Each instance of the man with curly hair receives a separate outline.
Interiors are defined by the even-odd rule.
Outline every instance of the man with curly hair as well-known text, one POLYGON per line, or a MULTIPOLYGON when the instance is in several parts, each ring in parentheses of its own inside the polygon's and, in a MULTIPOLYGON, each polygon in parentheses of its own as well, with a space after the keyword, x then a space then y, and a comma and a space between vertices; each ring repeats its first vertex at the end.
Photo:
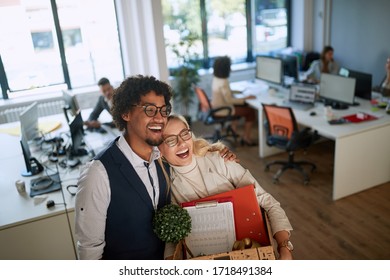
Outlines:
POLYGON ((113 95, 112 114, 114 122, 119 129, 124 131, 123 135, 117 138, 104 150, 85 166, 79 178, 75 209, 76 231, 78 254, 80 259, 163 259, 164 244, 153 231, 152 221, 155 211, 170 202, 170 196, 167 186, 166 174, 162 171, 160 156, 157 146, 162 143, 162 132, 167 121, 167 117, 171 111, 170 99, 173 93, 170 86, 152 76, 137 75, 125 79, 113 95))

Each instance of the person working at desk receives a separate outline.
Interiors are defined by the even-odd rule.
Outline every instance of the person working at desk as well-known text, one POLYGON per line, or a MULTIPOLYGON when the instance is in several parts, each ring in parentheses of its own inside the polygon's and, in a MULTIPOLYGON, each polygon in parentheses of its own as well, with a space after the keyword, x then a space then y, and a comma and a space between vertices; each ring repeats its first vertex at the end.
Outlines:
POLYGON ((236 188, 254 184, 258 202, 260 207, 264 208, 268 215, 270 221, 272 233, 278 244, 278 250, 280 255, 280 259, 292 259, 292 252, 293 248, 289 239, 292 228, 284 210, 280 207, 280 203, 262 188, 249 171, 236 162, 232 161, 224 161, 218 153, 206 153, 210 148, 210 144, 204 139, 194 137, 187 122, 184 117, 176 115, 169 116, 163 134, 164 141, 159 146, 160 151, 165 160, 170 164, 171 168, 170 172, 171 182, 172 202, 177 204, 232 190, 236 188))
MULTIPOLYGON (((86 164, 80 175, 75 205, 75 233, 77 241, 78 254, 80 259, 163 259, 165 245, 154 232, 152 226, 152 221, 155 211, 170 202, 170 193, 167 187, 167 181, 162 170, 162 164, 157 146, 163 142, 162 133, 171 110, 170 100, 172 95, 172 90, 170 86, 152 76, 137 75, 125 79, 114 93, 112 111, 113 119, 119 130, 124 131, 123 135, 117 138, 102 152, 91 161, 86 164)), ((221 155, 223 158, 227 151, 221 150, 221 155)))
POLYGON ((333 54, 334 56, 334 51, 333 47, 329 46, 325 46, 322 51, 320 57, 320 59, 318 60, 313 61, 309 69, 306 74, 307 78, 307 82, 316 84, 320 82, 321 77, 321 73, 328 73, 338 75, 339 73, 340 68, 338 64, 334 59, 333 54))
POLYGON ((388 57, 385 65, 386 75, 386 76, 381 86, 382 86, 382 92, 384 96, 390 96, 390 56, 389 59, 388 57))
MULTIPOLYGON (((102 94, 99 98, 96 104, 87 121, 83 122, 87 127, 91 129, 96 128, 100 128, 101 124, 98 120, 99 117, 103 110, 107 110, 111 115, 110 109, 111 111, 112 103, 112 98, 114 91, 114 89, 110 82, 107 78, 103 77, 98 81, 98 85, 101 93, 102 94)), ((113 126, 112 122, 109 126, 113 126)))
MULTIPOLYGON (((240 116, 245 118, 244 131, 243 136, 242 134, 241 144, 251 146, 255 144, 252 141, 252 128, 257 116, 255 110, 247 105, 246 106, 245 100, 250 99, 255 99, 255 96, 248 96, 244 98, 235 98, 233 92, 231 91, 228 78, 230 74, 231 68, 231 61, 228 56, 224 56, 216 58, 216 59, 213 65, 214 75, 212 83, 212 98, 211 102, 214 109, 215 108, 227 106, 232 108, 232 113, 236 116, 240 116)), ((236 132, 237 125, 236 121, 232 123, 232 129, 236 132)), ((227 114, 226 110, 221 110, 217 115, 227 114)))
POLYGON ((390 113, 390 58, 387 58, 387 60, 385 66, 386 72, 386 76, 381 86, 380 92, 383 94, 381 95, 388 98, 388 103, 386 107, 386 111, 389 115, 390 113))

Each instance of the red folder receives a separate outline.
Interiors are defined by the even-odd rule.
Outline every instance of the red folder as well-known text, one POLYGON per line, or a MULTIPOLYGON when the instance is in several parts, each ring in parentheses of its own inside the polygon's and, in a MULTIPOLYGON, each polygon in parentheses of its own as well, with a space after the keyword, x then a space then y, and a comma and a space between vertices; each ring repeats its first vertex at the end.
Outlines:
POLYGON ((366 121, 375 120, 378 118, 375 116, 363 113, 357 113, 359 114, 354 114, 342 117, 345 119, 349 121, 349 122, 356 123, 366 121))
POLYGON ((264 215, 263 210, 259 207, 254 187, 254 185, 247 185, 249 186, 240 187, 230 191, 210 196, 189 202, 181 203, 182 207, 194 206, 197 202, 201 202, 215 200, 223 200, 228 199, 233 202, 233 208, 235 223, 236 235, 236 239, 239 240, 246 238, 250 238, 259 242, 263 246, 270 246, 270 241, 264 215))

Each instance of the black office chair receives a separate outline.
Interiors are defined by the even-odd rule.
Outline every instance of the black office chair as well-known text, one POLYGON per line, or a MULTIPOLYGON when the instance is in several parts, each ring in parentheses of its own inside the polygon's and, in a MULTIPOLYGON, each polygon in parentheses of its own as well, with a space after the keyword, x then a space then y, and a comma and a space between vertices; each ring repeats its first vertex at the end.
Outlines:
POLYGON ((320 59, 320 54, 317 52, 307 52, 305 56, 303 62, 302 71, 307 71, 310 67, 311 63, 316 60, 320 59))
POLYGON ((281 175, 288 169, 295 169, 304 175, 304 184, 307 185, 310 179, 308 175, 302 167, 302 165, 307 165, 311 166, 311 171, 316 170, 316 165, 307 161, 294 161, 294 151, 301 149, 306 149, 316 141, 319 137, 316 131, 311 132, 310 128, 306 128, 299 130, 292 108, 273 105, 262 104, 266 118, 265 129, 266 127, 266 137, 267 145, 276 147, 284 150, 288 152, 288 161, 281 161, 277 160, 269 163, 266 165, 265 170, 268 171, 271 165, 277 164, 282 166, 273 177, 273 182, 277 183, 281 175))
POLYGON ((232 128, 230 124, 233 121, 239 120, 241 118, 238 116, 233 116, 231 108, 226 106, 227 107, 212 108, 211 103, 207 95, 203 89, 195 85, 194 86, 194 90, 196 94, 199 101, 198 114, 198 119, 202 120, 205 125, 213 125, 215 128, 214 134, 211 136, 202 136, 206 139, 210 139, 214 142, 221 140, 229 140, 228 137, 233 137, 235 144, 237 141, 238 136, 232 128), (225 112, 222 116, 216 115, 221 112, 225 112))

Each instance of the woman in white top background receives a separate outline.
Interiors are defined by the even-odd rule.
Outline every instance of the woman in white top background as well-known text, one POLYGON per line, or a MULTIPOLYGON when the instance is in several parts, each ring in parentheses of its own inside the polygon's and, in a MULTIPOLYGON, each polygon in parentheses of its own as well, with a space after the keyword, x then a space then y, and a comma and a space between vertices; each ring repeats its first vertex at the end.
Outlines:
POLYGON ((319 83, 321 78, 321 73, 327 73, 337 75, 339 74, 340 67, 336 61, 334 59, 334 51, 333 47, 329 46, 325 46, 322 51, 320 57, 320 59, 318 60, 313 61, 309 69, 306 73, 307 79, 308 82, 317 83, 319 83))
MULTIPOLYGON (((233 93, 230 88, 229 79, 231 68, 231 59, 227 56, 222 57, 217 57, 213 65, 212 95, 211 105, 215 108, 228 106, 232 109, 233 115, 240 116, 245 118, 244 131, 241 140, 241 144, 250 146, 255 145, 252 139, 252 128, 257 116, 256 111, 245 103, 245 100, 257 98, 254 96, 248 96, 244 98, 235 98, 233 93)), ((232 127, 236 132, 237 123, 233 122, 232 127)), ((221 110, 220 115, 227 114, 226 110, 221 110)))

